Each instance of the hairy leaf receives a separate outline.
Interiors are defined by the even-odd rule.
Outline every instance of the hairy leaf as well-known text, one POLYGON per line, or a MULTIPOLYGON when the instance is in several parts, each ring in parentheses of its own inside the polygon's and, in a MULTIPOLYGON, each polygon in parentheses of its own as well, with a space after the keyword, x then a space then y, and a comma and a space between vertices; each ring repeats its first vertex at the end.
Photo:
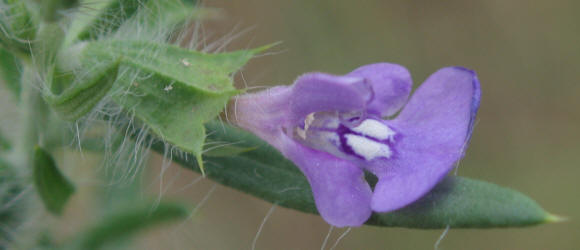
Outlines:
POLYGON ((64 119, 74 121, 81 117, 93 109, 109 91, 112 87, 117 77, 118 68, 119 62, 109 62, 101 63, 95 62, 92 69, 85 75, 81 75, 74 79, 68 74, 64 74, 60 77, 54 77, 51 91, 45 90, 44 95, 46 100, 57 113, 64 119), (65 87, 72 81, 72 87, 65 87), (59 88, 67 88, 62 90, 59 88), (55 93, 62 92, 58 94, 53 94, 55 93))
POLYGON ((174 46, 148 42, 136 41, 110 41, 108 42, 92 42, 85 45, 81 61, 88 61, 97 60, 104 62, 117 60, 127 70, 115 88, 113 100, 119 104, 145 124, 159 137, 175 146, 200 158, 205 137, 205 129, 203 124, 213 119, 222 111, 230 97, 238 93, 233 86, 231 75, 238 70, 256 53, 265 48, 246 51, 216 54, 207 54, 184 49, 174 46))
POLYGON ((16 0, 5 0, 0 3, 0 27, 0 47, 4 47, 14 53, 27 54, 31 52, 29 42, 35 39, 37 21, 33 15, 26 6, 26 1, 16 0))
POLYGON ((61 173, 51 155, 40 147, 36 147, 34 154, 33 178, 35 187, 43 203, 47 210, 56 215, 60 215, 66 203, 74 192, 75 188, 71 182, 61 173))
POLYGON ((68 36, 68 40, 71 41, 75 39, 82 40, 94 39, 101 35, 115 32, 125 21, 133 17, 138 10, 143 4, 148 2, 148 0, 111 0, 92 3, 92 0, 87 0, 83 2, 91 2, 91 8, 87 10, 89 13, 78 13, 73 22, 68 36))
POLYGON ((168 85, 172 82, 182 84, 186 87, 207 93, 216 94, 235 93, 231 78, 231 74, 237 71, 250 59, 257 53, 269 47, 264 47, 252 50, 244 50, 226 53, 214 54, 207 54, 181 48, 171 45, 150 42, 138 41, 105 41, 101 42, 92 42, 87 44, 85 48, 83 58, 90 59, 98 58, 102 61, 113 61, 120 59, 124 64, 141 70, 148 73, 153 73, 168 80, 168 85))
MULTIPOLYGON (((445 179, 428 194, 418 201, 400 210, 389 213, 375 213, 366 224, 378 226, 417 228, 427 229, 451 227, 456 228, 473 228, 512 227, 532 225, 553 221, 557 218, 545 211, 534 201, 521 193, 486 182, 453 176, 445 179)), ((230 126, 212 123, 207 126, 211 132, 208 139, 224 142, 224 144, 234 143, 240 147, 255 147, 257 149, 225 157, 214 157, 206 156, 207 164, 206 173, 208 177, 218 182, 276 204, 308 213, 317 213, 309 185, 302 173, 289 161, 273 148, 253 135, 230 126)), ((200 171, 193 157, 175 155, 173 160, 195 171, 200 171)), ((162 145, 153 145, 154 150, 163 151, 162 145)))
POLYGON ((127 238, 141 231, 162 223, 186 218, 189 212, 186 206, 179 204, 164 202, 159 204, 149 203, 135 205, 115 212, 99 220, 99 223, 88 230, 78 237, 79 241, 75 243, 74 249, 100 249, 107 246, 107 244, 114 243, 127 238))
POLYGON ((92 8, 85 13, 77 13, 67 37, 67 45, 77 41, 95 39, 105 36, 114 35, 119 32, 115 37, 120 37, 136 39, 164 38, 180 24, 197 17, 204 13, 204 9, 196 7, 191 1, 175 0, 137 0, 103 1, 95 3, 86 0, 87 4, 91 4, 92 8))

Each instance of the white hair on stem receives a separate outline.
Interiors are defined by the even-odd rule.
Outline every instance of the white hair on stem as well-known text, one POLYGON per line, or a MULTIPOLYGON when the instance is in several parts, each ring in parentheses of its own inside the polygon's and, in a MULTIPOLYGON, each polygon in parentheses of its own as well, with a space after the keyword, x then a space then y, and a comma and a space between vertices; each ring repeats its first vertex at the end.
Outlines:
POLYGON ((273 204, 266 214, 262 221, 254 238, 252 242, 251 249, 254 250, 256 249, 256 245, 260 235, 263 230, 263 228, 267 221, 270 217, 274 211, 277 206, 277 204, 273 204))
POLYGON ((435 243, 434 246, 434 250, 438 250, 439 248, 439 246, 443 239, 445 238, 449 231, 450 227, 450 225, 447 225, 445 229, 442 233, 438 239, 435 243))
POLYGON ((330 224, 329 229, 324 239, 320 249, 323 250, 325 249, 331 235, 333 231, 334 228, 335 227, 331 225, 330 224))
POLYGON ((175 228, 174 232, 183 228, 187 222, 190 222, 194 216, 198 212, 214 193, 217 187, 217 184, 213 184, 212 186, 207 193, 206 193, 189 214, 187 218, 178 226, 175 228))
POLYGON ((350 233, 352 229, 352 227, 348 227, 337 239, 333 245, 334 246, 331 246, 330 250, 334 250, 338 245, 341 240, 349 234, 347 233, 350 233))

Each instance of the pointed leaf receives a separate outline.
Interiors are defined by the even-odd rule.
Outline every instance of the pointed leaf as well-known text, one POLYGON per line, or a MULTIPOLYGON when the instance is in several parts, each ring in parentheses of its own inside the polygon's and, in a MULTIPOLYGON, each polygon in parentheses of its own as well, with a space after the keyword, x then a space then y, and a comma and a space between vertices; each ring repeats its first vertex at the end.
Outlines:
POLYGON ((503 227, 516 227, 534 225, 553 221, 555 217, 548 213, 533 200, 520 192, 482 181, 454 176, 449 176, 441 182, 428 194, 418 201, 403 209, 390 213, 374 214, 366 224, 381 226, 424 228, 443 228, 447 225, 453 228, 480 228, 503 227))
POLYGON ((176 46, 140 41, 111 41, 109 42, 92 42, 87 44, 83 51, 82 61, 99 60, 103 62, 119 60, 124 67, 139 72, 138 77, 131 77, 131 73, 127 73, 116 88, 120 89, 113 97, 114 101, 119 104, 146 124, 153 132, 164 140, 185 151, 194 154, 197 158, 201 157, 202 148, 205 137, 204 123, 215 118, 222 111, 230 97, 238 93, 233 86, 231 75, 242 67, 254 54, 262 49, 216 54, 206 54, 180 48, 176 46))
POLYGON ((205 138, 205 129, 203 124, 219 114, 229 99, 231 94, 225 94, 219 95, 203 93, 179 83, 175 83, 171 86, 171 81, 160 77, 152 76, 145 80, 139 81, 137 86, 130 89, 132 95, 115 95, 113 99, 150 128, 152 132, 164 140, 185 151, 198 155, 202 152, 202 149, 205 138), (169 86, 171 87, 171 91, 164 91, 169 86))
MULTIPOLYGON (((515 227, 539 224, 553 221, 554 217, 546 212, 535 202, 519 192, 489 183, 461 177, 448 177, 428 194, 418 201, 407 207, 391 213, 374 214, 366 224, 390 227, 427 228, 444 228, 448 226, 455 228, 515 227)), ((207 127, 211 131, 209 139, 229 143, 242 147, 258 147, 254 150, 224 157, 206 157, 208 164, 206 171, 208 177, 218 182, 279 205, 309 213, 317 213, 309 185, 303 174, 277 151, 251 134, 230 126, 211 123, 207 127)), ((184 156, 176 154, 173 160, 186 167, 199 172, 196 162, 191 156, 184 156)), ((153 145, 154 150, 163 151, 162 145, 153 145)))
POLYGON ((55 215, 59 215, 61 214, 66 203, 74 192, 75 190, 73 185, 59 170, 54 160, 51 155, 40 147, 36 147, 34 154, 33 178, 35 187, 46 209, 55 215))
POLYGON ((104 247, 108 244, 116 242, 130 237, 138 232, 162 223, 180 219, 184 219, 188 216, 189 210, 184 206, 180 204, 163 202, 159 204, 150 203, 138 205, 133 205, 125 209, 116 212, 99 220, 100 222, 88 230, 82 235, 78 237, 81 240, 75 244, 78 246, 73 249, 100 249, 104 247))
POLYGON ((261 52, 265 48, 260 48, 252 50, 244 50, 226 53, 212 54, 207 54, 185 49, 172 45, 158 43, 138 41, 105 41, 101 42, 94 42, 88 43, 84 49, 83 60, 90 60, 96 58, 106 61, 106 60, 113 61, 120 59, 124 65, 128 65, 148 73, 153 73, 166 79, 167 86, 172 82, 181 83, 188 87, 205 93, 222 94, 228 93, 232 94, 235 89, 231 79, 231 74, 239 70, 250 59, 257 53, 261 52))

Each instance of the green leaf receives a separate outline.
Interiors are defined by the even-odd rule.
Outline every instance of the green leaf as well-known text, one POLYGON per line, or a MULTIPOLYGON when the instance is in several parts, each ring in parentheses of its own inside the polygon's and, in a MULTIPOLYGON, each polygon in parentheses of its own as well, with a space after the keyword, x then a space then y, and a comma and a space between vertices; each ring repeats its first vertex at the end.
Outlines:
POLYGON ((137 205, 132 204, 131 207, 119 210, 114 213, 99 220, 100 222, 78 237, 79 240, 74 249, 99 249, 104 247, 108 244, 120 241, 129 237, 143 230, 162 223, 180 219, 184 219, 188 216, 189 210, 184 206, 180 204, 162 202, 159 204, 150 203, 137 205))
POLYGON ((255 54, 261 51, 267 47, 251 50, 217 54, 206 54, 180 48, 176 46, 140 41, 110 41, 108 42, 92 42, 85 45, 81 61, 85 65, 84 61, 98 60, 102 62, 119 60, 125 69, 133 69, 125 74, 114 91, 113 100, 135 116, 149 127, 154 134, 182 150, 193 154, 200 160, 205 136, 205 129, 203 124, 215 118, 224 108, 231 96, 240 93, 233 87, 232 74, 241 68, 255 54), (137 76, 129 72, 138 72, 137 76))
POLYGON ((26 54, 30 54, 30 41, 34 40, 36 32, 37 21, 34 16, 29 10, 26 5, 26 1, 16 0, 5 0, 1 3, 0 20, 0 47, 4 47, 14 53, 26 54))
POLYGON ((219 157, 232 156, 251 151, 256 149, 258 147, 241 147, 230 144, 225 144, 222 142, 212 142, 208 141, 205 145, 203 156, 215 157, 219 157))
POLYGON ((51 155, 40 147, 36 147, 34 154, 33 178, 35 187, 46 209, 55 215, 59 215, 61 214, 66 203, 74 192, 75 190, 73 185, 59 170, 54 160, 51 155))
POLYGON ((114 61, 118 59, 124 64, 148 73, 153 73, 167 80, 167 85, 173 81, 182 84, 186 87, 212 94, 236 93, 231 78, 231 74, 239 70, 250 59, 257 53, 262 51, 268 47, 251 50, 244 50, 226 53, 214 54, 207 54, 185 49, 172 45, 158 43, 139 41, 104 41, 100 42, 92 42, 87 44, 84 50, 83 59, 93 59, 98 58, 102 61, 114 61))
POLYGON ((90 4, 91 8, 86 9, 82 12, 78 12, 75 17, 67 34, 67 45, 76 40, 83 40, 94 39, 103 34, 113 33, 128 19, 132 18, 139 8, 141 6, 149 0, 113 0, 99 1, 85 0, 80 4, 90 4))
MULTIPOLYGON (((546 212, 536 203, 526 196, 516 191, 489 183, 455 176, 446 179, 420 200, 407 207, 391 213, 374 214, 366 224, 389 227, 428 228, 444 228, 448 226, 455 228, 515 227, 539 224, 554 221, 555 217, 546 212)), ((289 161, 273 148, 251 134, 230 126, 211 123, 207 126, 211 132, 208 139, 233 144, 240 147, 255 147, 257 149, 225 157, 206 157, 208 164, 206 171, 208 177, 218 182, 278 205, 309 213, 317 213, 309 185, 302 173, 289 161)), ((193 157, 174 154, 174 160, 182 165, 195 171, 200 171, 193 157)), ((163 145, 156 144, 152 148, 162 153, 163 145)))
POLYGON ((109 62, 101 63, 95 62, 88 74, 78 76, 75 80, 70 74, 62 74, 61 76, 53 78, 52 91, 44 90, 44 97, 49 105, 64 119, 74 121, 81 117, 93 109, 109 91, 112 87, 117 77, 119 62, 109 62), (62 87, 67 89, 58 94, 53 94, 60 92, 62 87), (72 82, 72 87, 65 87, 72 82))
POLYGON ((403 209, 390 213, 373 215, 367 224, 380 226, 426 228, 444 228, 447 224, 452 228, 482 228, 505 227, 517 227, 541 224, 558 220, 555 216, 548 213, 533 200, 520 192, 483 181, 454 176, 448 176, 428 194, 418 201, 403 209))
POLYGON ((174 0, 132 0, 110 1, 111 0, 94 3, 90 3, 92 8, 86 12, 82 12, 77 14, 73 23, 67 37, 67 44, 71 44, 78 40, 85 40, 96 39, 100 37, 113 34, 119 30, 123 33, 120 36, 133 39, 148 39, 155 38, 159 41, 160 35, 167 35, 181 24, 190 19, 204 17, 208 13, 207 9, 201 8, 196 8, 194 4, 190 1, 174 0))
POLYGON ((163 0, 161 1, 149 0, 139 11, 133 20, 130 20, 134 22, 128 22, 126 27, 132 31, 141 28, 141 32, 146 32, 150 34, 139 34, 141 37, 151 35, 154 37, 158 34, 160 28, 170 32, 189 19, 194 17, 195 11, 195 7, 192 2, 179 0, 163 0))
POLYGON ((20 98, 20 88, 21 90, 20 81, 20 74, 21 68, 19 60, 12 54, 6 50, 0 47, 0 82, 6 86, 13 93, 16 98, 20 98))

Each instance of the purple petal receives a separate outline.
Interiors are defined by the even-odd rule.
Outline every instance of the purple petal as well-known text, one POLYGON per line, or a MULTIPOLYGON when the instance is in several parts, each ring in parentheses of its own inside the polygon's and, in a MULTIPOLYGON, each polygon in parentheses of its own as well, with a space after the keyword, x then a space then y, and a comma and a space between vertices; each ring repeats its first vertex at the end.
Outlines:
POLYGON ((317 208, 323 219, 330 224, 338 227, 353 226, 360 226, 369 218, 372 212, 370 206, 372 191, 369 185, 364 179, 364 174, 361 168, 350 161, 333 156, 325 152, 319 151, 306 147, 283 135, 284 141, 281 146, 283 154, 297 165, 306 176, 311 186, 317 208))
POLYGON ((392 211, 407 205, 423 196, 453 168, 455 162, 461 158, 472 129, 480 98, 479 82, 474 72, 463 68, 455 67, 448 67, 440 70, 431 75, 415 93, 397 118, 388 123, 401 133, 401 138, 395 143, 396 153, 393 158, 387 161, 376 161, 368 168, 380 179, 375 188, 371 206, 373 210, 380 212, 392 211))
POLYGON ((308 73, 298 78, 292 86, 282 86, 255 93, 236 96, 234 108, 235 122, 241 127, 252 132, 273 145, 279 131, 283 128, 292 128, 301 125, 308 114, 315 112, 328 111, 364 111, 372 95, 372 91, 370 87, 362 78, 354 77, 337 76, 321 73, 308 73))
POLYGON ((288 107, 288 103, 292 94, 292 87, 288 86, 281 86, 254 93, 237 96, 234 101, 233 111, 235 124, 255 134, 272 144, 283 128, 290 123, 288 107))
POLYGON ((410 74, 407 69, 397 64, 383 63, 375 63, 377 64, 366 65, 359 68, 346 75, 349 76, 360 77, 365 78, 372 87, 374 93, 374 97, 368 107, 368 112, 381 116, 389 116, 395 114, 406 102, 411 91, 412 85, 412 80, 410 74))
POLYGON ((298 78, 292 87, 292 94, 288 103, 286 103, 290 108, 290 114, 294 122, 302 122, 307 115, 314 112, 329 111, 337 111, 341 112, 363 110, 365 109, 367 104, 372 97, 372 91, 369 85, 361 77, 338 76, 322 73, 308 73, 298 78))

